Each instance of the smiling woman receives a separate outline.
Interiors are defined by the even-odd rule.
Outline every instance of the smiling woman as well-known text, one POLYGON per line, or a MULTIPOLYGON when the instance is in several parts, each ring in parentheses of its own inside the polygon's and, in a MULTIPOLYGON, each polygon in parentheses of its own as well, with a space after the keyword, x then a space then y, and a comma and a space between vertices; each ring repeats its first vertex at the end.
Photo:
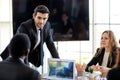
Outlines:
POLYGON ((88 71, 88 69, 90 66, 94 68, 93 69, 96 71, 99 71, 104 72, 108 70, 108 69, 113 67, 115 63, 115 57, 116 59, 115 51, 117 47, 117 42, 113 32, 111 30, 107 30, 103 32, 101 36, 100 46, 101 47, 97 49, 95 54, 89 63, 87 64, 86 71, 88 71))

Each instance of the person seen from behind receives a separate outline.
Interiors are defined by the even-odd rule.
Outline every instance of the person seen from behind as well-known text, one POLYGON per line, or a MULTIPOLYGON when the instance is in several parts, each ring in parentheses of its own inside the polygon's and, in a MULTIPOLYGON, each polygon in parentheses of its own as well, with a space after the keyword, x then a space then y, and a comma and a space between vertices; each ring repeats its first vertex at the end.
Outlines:
POLYGON ((10 53, 9 55, 10 55, 9 57, 4 60, 0 62, 0 80, 41 80, 41 77, 38 71, 34 70, 29 67, 24 63, 24 59, 28 56, 30 49, 30 42, 29 37, 25 34, 22 33, 14 35, 9 44, 8 49, 10 53))

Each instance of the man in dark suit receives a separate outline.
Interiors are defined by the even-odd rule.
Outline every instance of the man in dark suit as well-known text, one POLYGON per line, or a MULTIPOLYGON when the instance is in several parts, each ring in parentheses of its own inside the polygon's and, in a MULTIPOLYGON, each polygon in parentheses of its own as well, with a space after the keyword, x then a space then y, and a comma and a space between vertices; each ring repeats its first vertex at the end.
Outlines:
POLYGON ((6 59, 0 62, 0 80, 40 80, 40 76, 39 72, 33 69, 32 69, 26 65, 24 63, 24 59, 28 54, 30 50, 30 42, 29 37, 25 34, 21 33, 19 34, 15 34, 17 35, 13 36, 12 40, 11 40, 9 45, 8 47, 9 53, 10 51, 10 56, 6 59))
MULTIPOLYGON (((46 44, 53 58, 59 58, 59 56, 54 44, 51 32, 50 31, 50 23, 46 20, 48 20, 49 14, 50 13, 48 8, 46 6, 42 5, 38 5, 34 10, 33 17, 33 19, 30 19, 22 23, 19 27, 17 31, 17 33, 24 33, 28 35, 30 39, 31 43, 31 47, 29 56, 28 57, 28 61, 30 62, 37 67, 40 67, 38 66, 43 65, 43 59, 44 55, 43 48, 43 43, 46 42, 46 44)), ((3 51, 3 54, 2 52, 1 56, 4 60, 8 55, 8 52, 7 51, 3 51)))

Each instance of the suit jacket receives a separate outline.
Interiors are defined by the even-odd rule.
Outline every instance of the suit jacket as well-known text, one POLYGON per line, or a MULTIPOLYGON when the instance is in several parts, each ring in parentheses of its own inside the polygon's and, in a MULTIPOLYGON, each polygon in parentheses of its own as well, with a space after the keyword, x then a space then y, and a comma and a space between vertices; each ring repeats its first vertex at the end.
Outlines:
POLYGON ((38 71, 32 69, 24 64, 20 59, 16 59, 11 57, 8 57, 8 58, 4 60, 1 62, 0 63, 0 80, 41 80, 40 77, 40 75, 38 71))
POLYGON ((107 75, 107 80, 120 80, 120 67, 116 68, 114 68, 109 71, 107 75))
MULTIPOLYGON (((86 69, 84 70, 88 71, 88 68, 93 65, 96 65, 98 63, 100 65, 102 65, 104 55, 105 51, 105 49, 103 48, 100 54, 98 55, 100 56, 95 57, 94 56, 91 60, 87 65, 86 69)), ((109 55, 107 66, 108 67, 110 68, 113 67, 114 63, 115 65, 115 59, 116 55, 115 50, 111 53, 113 53, 112 56, 112 63, 110 63, 110 57, 109 55)), ((99 47, 96 52, 97 55, 98 53, 99 47)))
MULTIPOLYGON (((38 34, 37 36, 37 30, 33 19, 31 19, 27 20, 28 21, 22 23, 19 27, 16 34, 21 33, 26 33, 29 37, 31 42, 31 46, 30 53, 28 56, 28 61, 35 65, 37 67, 38 67, 43 64, 43 60, 44 54, 43 49, 42 47, 44 42, 46 42, 46 44, 53 58, 59 58, 59 56, 54 44, 51 32, 50 33, 50 29, 51 27, 49 22, 46 22, 45 26, 43 27, 42 32, 43 36, 41 40, 42 42, 34 49, 35 44, 36 46, 37 38, 38 34)), ((8 57, 8 51, 6 50, 7 51, 3 51, 3 54, 2 52, 1 56, 4 60, 6 57, 7 55, 8 57)))

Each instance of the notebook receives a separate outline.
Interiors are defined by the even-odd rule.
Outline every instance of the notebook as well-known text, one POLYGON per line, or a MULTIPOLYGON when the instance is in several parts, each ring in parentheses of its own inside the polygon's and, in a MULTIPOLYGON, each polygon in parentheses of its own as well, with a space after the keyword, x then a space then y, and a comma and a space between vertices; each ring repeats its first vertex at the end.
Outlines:
POLYGON ((48 72, 45 78, 47 79, 56 80, 75 80, 75 61, 74 60, 60 59, 52 58, 48 58, 48 72))

